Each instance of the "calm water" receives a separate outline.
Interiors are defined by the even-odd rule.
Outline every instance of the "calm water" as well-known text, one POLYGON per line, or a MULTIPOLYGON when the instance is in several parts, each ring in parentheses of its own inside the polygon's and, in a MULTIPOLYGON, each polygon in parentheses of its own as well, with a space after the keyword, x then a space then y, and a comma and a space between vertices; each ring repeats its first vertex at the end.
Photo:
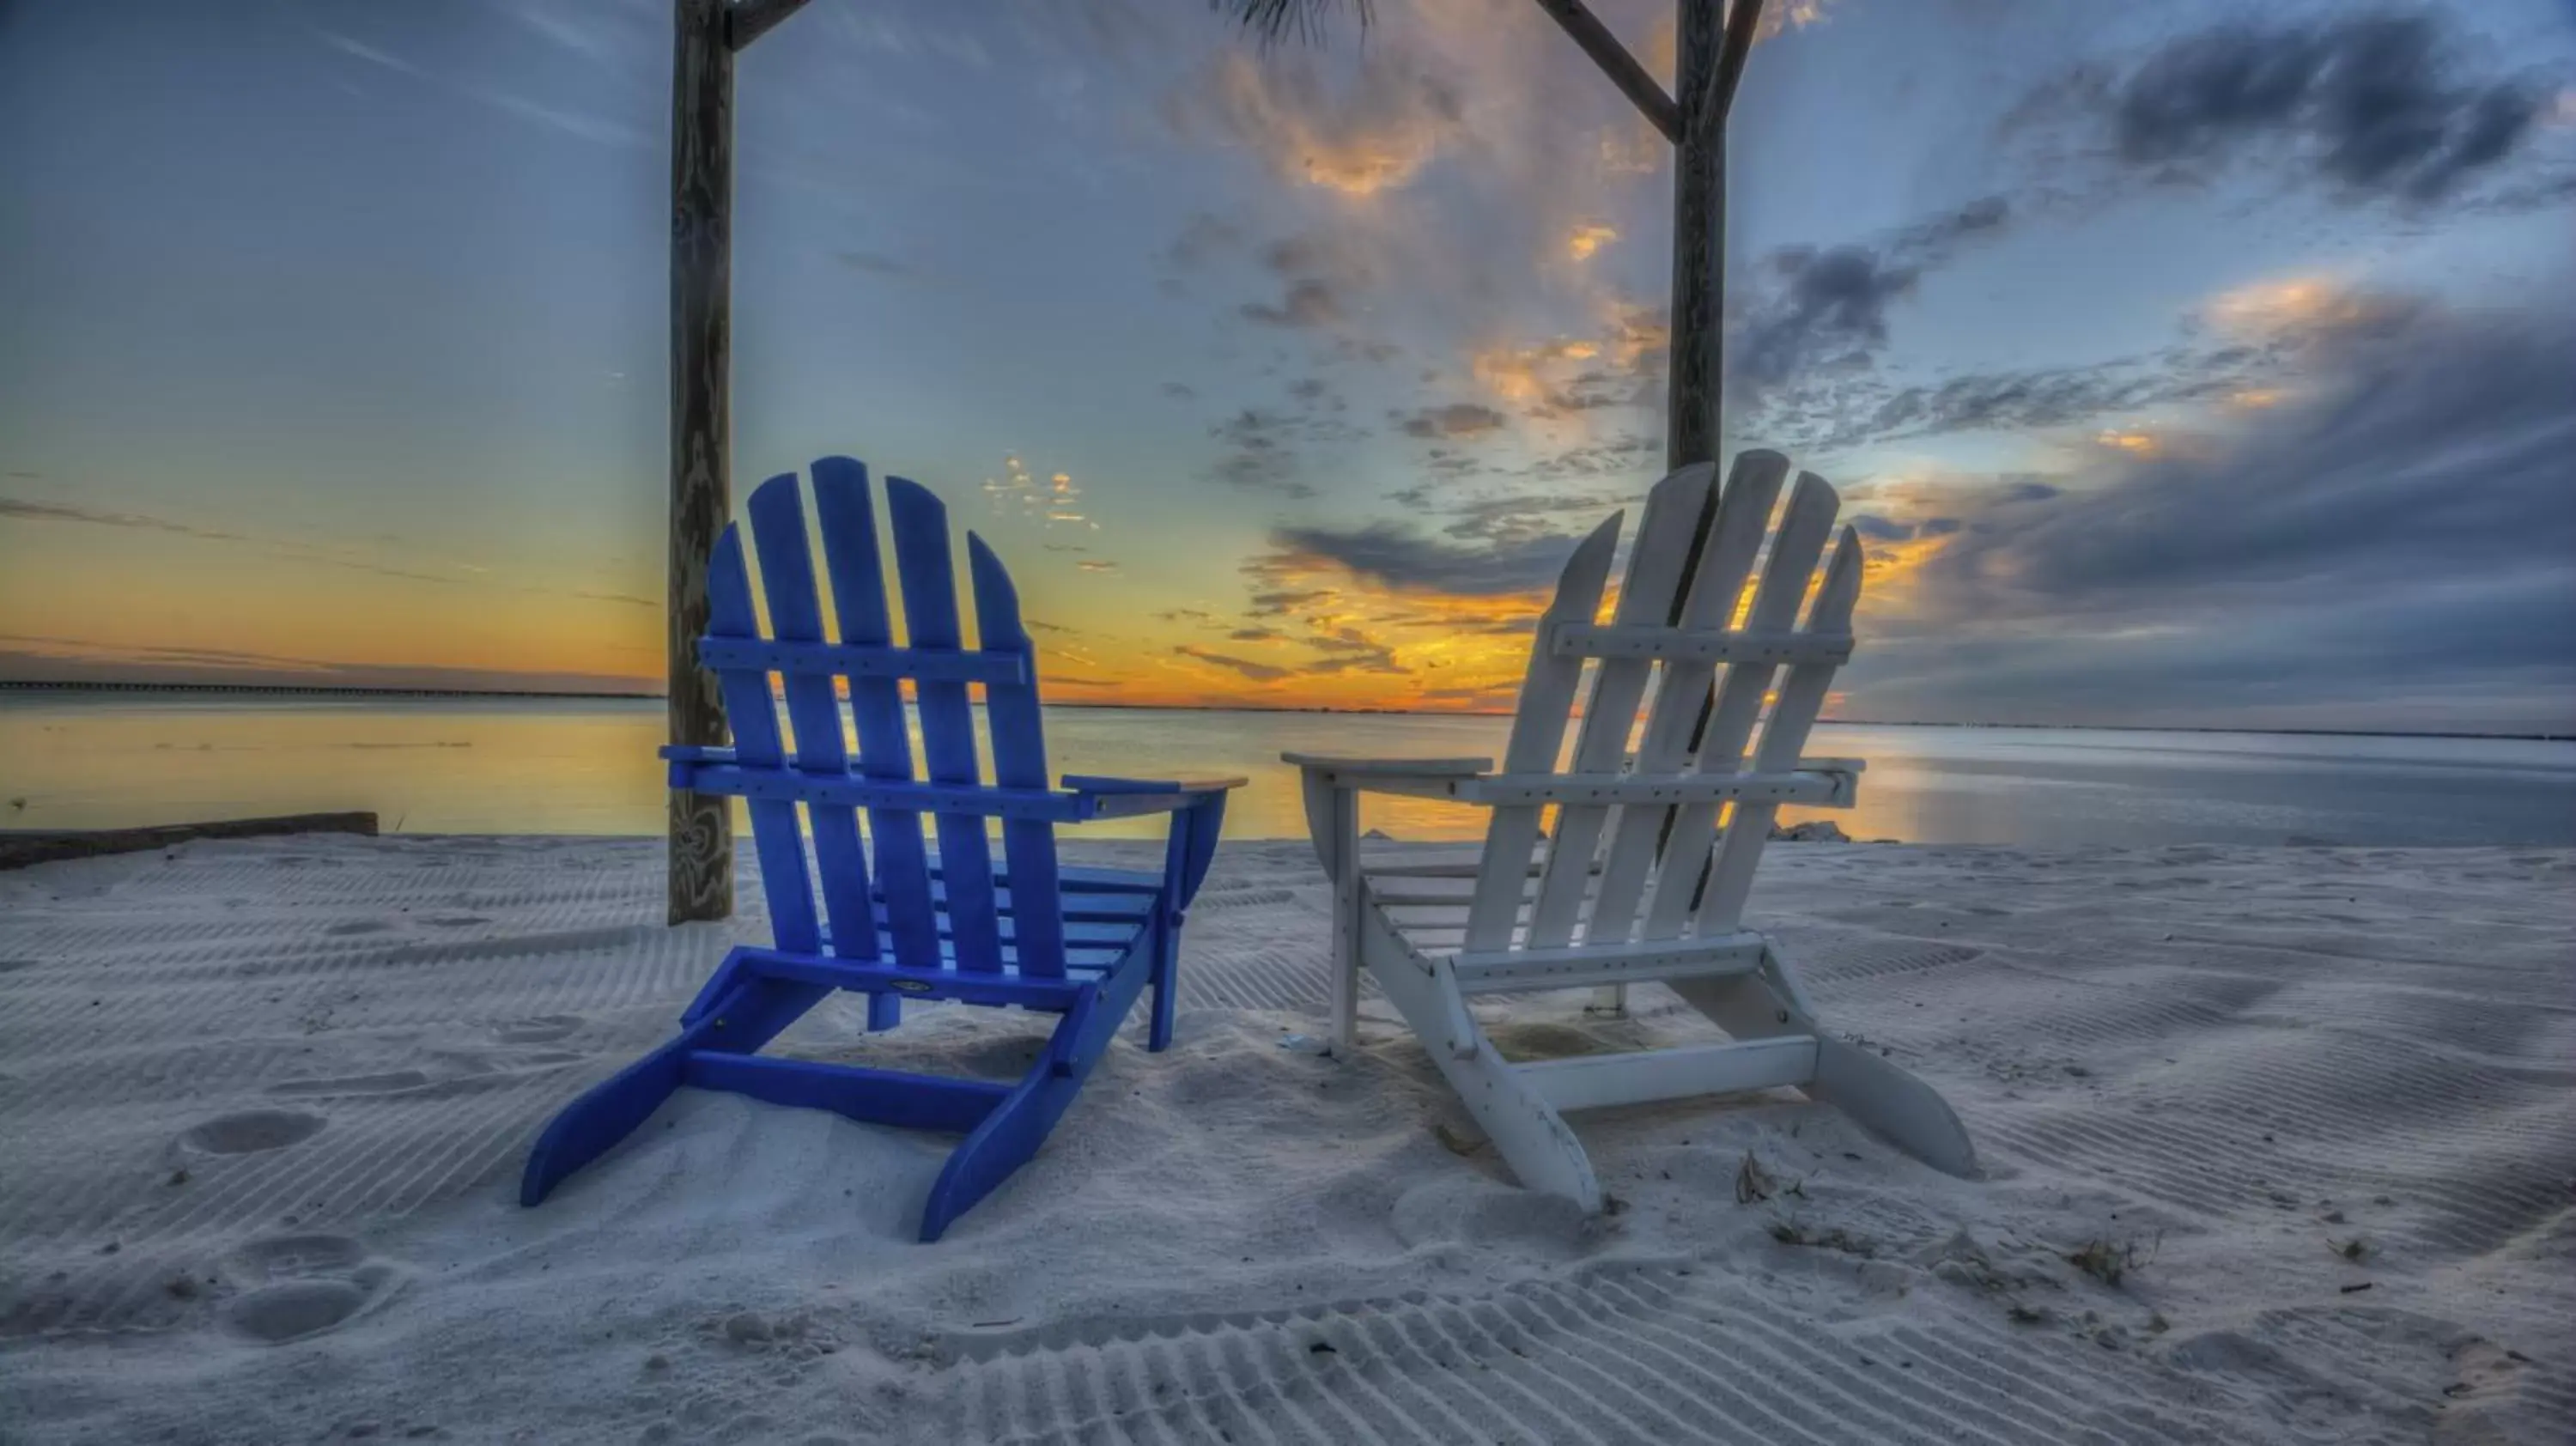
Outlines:
MULTIPOLYGON (((0 691, 0 828, 95 828, 262 814, 371 809, 388 831, 659 834, 664 824, 658 700, 285 700, 0 691)), ((1859 808, 1832 814, 1854 837, 2048 846, 2197 842, 2576 845, 2576 742, 2114 731, 1846 727, 1820 727, 1809 753, 1868 759, 1859 808)), ((1295 773, 1275 760, 1283 749, 1398 756, 1491 755, 1501 750, 1507 719, 1082 709, 1049 709, 1050 750, 1058 772, 1249 776, 1228 814, 1229 837, 1303 837, 1295 773)), ((1469 837, 1481 828, 1476 811, 1412 800, 1370 799, 1363 821, 1401 838, 1469 837)), ((1100 825, 1096 837, 1153 833, 1157 821, 1100 825)))

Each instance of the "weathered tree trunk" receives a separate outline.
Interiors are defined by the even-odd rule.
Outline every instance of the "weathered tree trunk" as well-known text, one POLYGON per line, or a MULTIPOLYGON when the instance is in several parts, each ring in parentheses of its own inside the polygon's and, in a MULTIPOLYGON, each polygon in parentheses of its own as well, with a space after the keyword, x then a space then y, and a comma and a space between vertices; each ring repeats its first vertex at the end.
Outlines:
MULTIPOLYGON (((724 0, 674 0, 676 34, 672 94, 671 374, 668 561, 668 718, 671 742, 720 747, 729 741, 726 716, 713 676, 697 667, 694 644, 709 622, 706 569, 716 537, 730 515, 729 314, 732 112, 732 58, 724 0)), ((733 912, 732 834, 727 799, 677 789, 670 794, 668 822, 668 911, 671 924, 726 918, 733 912)))

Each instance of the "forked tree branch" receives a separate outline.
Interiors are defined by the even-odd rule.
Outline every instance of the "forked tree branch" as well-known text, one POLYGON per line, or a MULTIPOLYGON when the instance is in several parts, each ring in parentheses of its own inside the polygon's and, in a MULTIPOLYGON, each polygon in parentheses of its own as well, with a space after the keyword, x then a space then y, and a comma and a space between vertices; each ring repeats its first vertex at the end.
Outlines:
POLYGON ((1718 64, 1710 82, 1710 93, 1703 100, 1698 116, 1700 124, 1723 129, 1753 46, 1763 7, 1763 0, 1731 0, 1718 64))
POLYGON ((1579 0, 1535 0, 1539 7, 1554 19, 1671 143, 1681 141, 1681 118, 1676 103, 1636 59, 1579 0))
POLYGON ((740 51, 803 7, 809 0, 737 0, 726 8, 726 43, 731 50, 740 51))

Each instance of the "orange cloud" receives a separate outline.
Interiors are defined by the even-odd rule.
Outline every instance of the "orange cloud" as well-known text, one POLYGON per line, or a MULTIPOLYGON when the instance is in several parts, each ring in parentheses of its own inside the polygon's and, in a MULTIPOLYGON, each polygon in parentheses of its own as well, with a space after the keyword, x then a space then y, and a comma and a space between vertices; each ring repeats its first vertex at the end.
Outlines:
POLYGON ((1419 70, 1391 62, 1371 61, 1337 94, 1302 57, 1257 59, 1238 50, 1223 55, 1183 109, 1212 121, 1232 139, 1258 153, 1279 175, 1359 199, 1410 184, 1463 129, 1460 99, 1444 82, 1419 70))
POLYGON ((1569 258, 1576 261, 1588 260, 1603 247, 1619 239, 1619 233, 1614 227, 1599 223, 1585 223, 1575 227, 1566 240, 1569 258))
POLYGON ((2202 314, 2207 321, 2228 334, 2255 339, 2271 339, 2302 336, 2367 319, 2374 310, 2374 301, 2335 276, 2320 274, 2254 282, 2219 294, 2203 305, 2202 314))

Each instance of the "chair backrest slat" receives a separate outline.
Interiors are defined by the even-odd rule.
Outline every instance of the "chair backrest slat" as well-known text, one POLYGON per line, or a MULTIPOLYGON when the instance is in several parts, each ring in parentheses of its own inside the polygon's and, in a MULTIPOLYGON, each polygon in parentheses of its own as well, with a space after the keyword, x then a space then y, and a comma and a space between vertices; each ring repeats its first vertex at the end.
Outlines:
MULTIPOLYGON (((1812 473, 1801 473, 1776 536, 1746 623, 1750 629, 1786 629, 1795 620, 1839 507, 1835 489, 1812 473)), ((1693 916, 1694 901, 1716 832, 1719 804, 1681 806, 1658 863, 1655 892, 1642 937, 1651 940, 1678 938, 1693 916)), ((1740 772, 1745 748, 1778 666, 1765 661, 1729 665, 1695 752, 1700 772, 1740 772)))
MULTIPOLYGON (((822 615, 798 480, 791 472, 769 479, 753 492, 748 507, 773 637, 792 642, 821 642, 823 635, 822 615)), ((880 952, 855 809, 810 799, 805 807, 815 845, 817 873, 830 926, 829 952, 845 958, 876 959, 880 952)), ((848 771, 843 719, 831 676, 793 672, 782 675, 797 764, 803 772, 841 777, 848 771)))
MULTIPOLYGON (((901 477, 888 477, 886 486, 909 644, 914 649, 956 649, 962 639, 945 507, 931 492, 901 477)), ((989 846, 981 816, 939 814, 937 836, 956 966, 972 972, 998 972, 1004 963, 997 920, 989 846)), ((973 715, 966 683, 919 679, 915 684, 928 780, 970 786, 980 782, 973 715)))
MULTIPOLYGON (((1022 975, 1062 977, 1066 962, 1057 862, 1052 825, 1042 821, 1009 820, 1003 826, 1016 962, 1022 975)), ((1045 789, 1049 783, 1038 694, 1034 682, 987 684, 986 711, 992 744, 995 784, 1007 788, 1045 789)), ((970 531, 968 541, 970 578, 974 596, 979 646, 986 654, 1010 653, 1033 658, 1033 646, 1021 619, 1017 592, 1004 567, 983 540, 970 531)))
MULTIPOLYGON (((753 800, 748 805, 774 936, 780 949, 810 952, 819 944, 819 931, 795 801, 753 800)), ((743 766, 777 768, 784 764, 784 750, 767 673, 727 668, 716 673, 733 733, 736 758, 743 766)), ((709 636, 756 638, 759 630, 739 531, 729 526, 719 539, 708 569, 709 636)))
MULTIPOLYGON (((1631 549, 1630 563, 1615 608, 1615 624, 1665 623, 1671 618, 1715 477, 1713 464, 1699 463, 1672 472, 1652 489, 1631 549)), ((1598 804, 1560 807, 1527 936, 1527 948, 1555 948, 1570 942, 1594 873, 1600 839, 1610 808, 1598 804)), ((1645 689, 1657 665, 1651 657, 1603 659, 1597 666, 1570 768, 1577 773, 1616 772, 1623 761, 1645 689)), ((1543 632, 1535 646, 1551 645, 1543 632)))
MULTIPOLYGON (((1738 801, 1705 884, 1695 926, 1700 935, 1734 930, 1779 803, 1738 801)), ((1753 764, 1762 772, 1794 770, 1837 670, 1831 661, 1794 666, 1781 682, 1753 764)), ((1855 529, 1845 526, 1809 615, 1806 632, 1838 632, 1847 629, 1860 590, 1863 568, 1861 548, 1855 529)))
MULTIPOLYGON (((1765 534, 1790 463, 1776 451, 1750 451, 1738 456, 1721 494, 1716 524, 1709 531, 1682 610, 1680 626, 1690 629, 1722 628, 1730 621, 1765 534)), ((1675 813, 1670 807, 1623 807, 1609 848, 1586 937, 1588 943, 1619 943, 1629 939, 1655 857, 1675 813)), ((1679 773, 1689 762, 1691 735, 1708 701, 1715 663, 1666 662, 1638 746, 1635 772, 1648 776, 1679 773)))
MULTIPOLYGON (((848 457, 819 458, 810 468, 841 642, 882 647, 891 642, 892 632, 869 478, 864 465, 848 457)), ((936 910, 919 812, 871 807, 868 837, 874 853, 876 884, 886 903, 886 931, 898 961, 920 966, 940 958, 936 910)), ((900 682, 893 677, 869 676, 850 679, 851 704, 860 744, 860 771, 871 780, 908 783, 915 778, 900 682)))
MULTIPOLYGON (((1496 807, 1488 828, 1468 916, 1466 948, 1480 950, 1506 947, 1513 936, 1532 854, 1539 835, 1541 808, 1537 805, 1496 807)), ((1554 769, 1583 669, 1583 658, 1560 656, 1535 639, 1502 767, 1512 773, 1546 772, 1554 769)), ((1561 573, 1554 601, 1539 621, 1539 640, 1554 621, 1595 621, 1624 514, 1609 518, 1578 546, 1561 573)))

